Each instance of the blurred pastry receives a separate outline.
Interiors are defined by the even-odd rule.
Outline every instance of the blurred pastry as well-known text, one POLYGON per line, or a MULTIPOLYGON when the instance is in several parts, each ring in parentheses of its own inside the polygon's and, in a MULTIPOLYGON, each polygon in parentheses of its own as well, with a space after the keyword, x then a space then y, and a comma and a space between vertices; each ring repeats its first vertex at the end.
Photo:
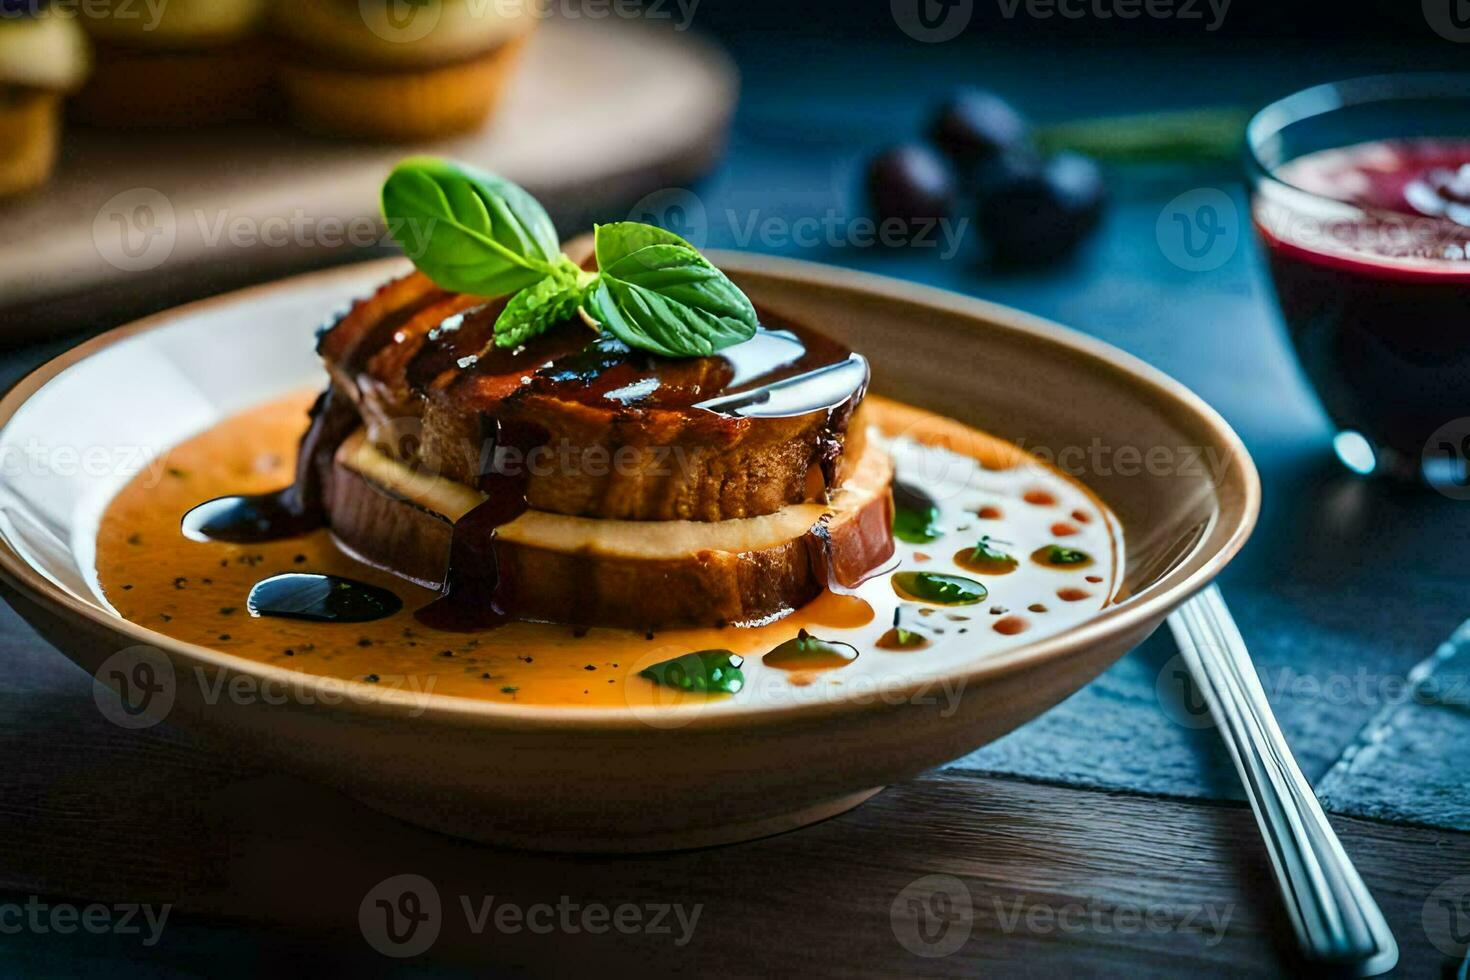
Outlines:
POLYGON ((303 127, 332 135, 397 140, 415 140, 462 132, 479 127, 497 105, 541 10, 537 0, 491 3, 474 0, 425 0, 408 6, 393 0, 275 0, 273 25, 284 42, 281 82, 290 111, 303 127))
POLYGON ((86 39, 73 19, 42 0, 0 0, 0 196, 14 195, 44 185, 54 168, 59 140, 61 100, 64 94, 78 87, 86 77, 89 62, 86 39))
POLYGON ((169 0, 161 4, 147 4, 133 0, 90 0, 81 22, 96 43, 96 71, 77 101, 76 114, 89 123, 123 127, 182 127, 255 118, 268 110, 274 72, 272 53, 263 36, 267 0, 169 0))

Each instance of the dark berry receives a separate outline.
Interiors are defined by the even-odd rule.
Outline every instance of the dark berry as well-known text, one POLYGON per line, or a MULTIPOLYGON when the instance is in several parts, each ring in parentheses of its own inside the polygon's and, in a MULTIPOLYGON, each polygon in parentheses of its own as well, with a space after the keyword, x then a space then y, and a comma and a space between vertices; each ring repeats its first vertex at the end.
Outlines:
POLYGON ((1006 189, 1029 180, 1037 179, 1045 167, 1046 159, 1028 146, 998 154, 979 165, 968 173, 967 188, 979 202, 989 197, 1006 189))
POLYGON ((938 220, 949 216, 953 211, 956 189, 954 176, 945 160, 931 148, 914 143, 888 148, 872 160, 868 172, 868 189, 875 216, 881 220, 896 218, 908 222, 923 220, 938 220))
POLYGON ((928 133, 930 140, 938 147, 961 169, 968 171, 1001 154, 1023 148, 1028 142, 1027 125, 1018 112, 1007 102, 990 92, 970 89, 958 92, 942 105, 931 124, 928 133))
POLYGON ((1031 264, 1057 259, 1073 249, 1097 226, 1105 196, 1101 173, 1092 159, 1065 152, 1040 165, 1014 164, 981 193, 977 217, 978 226, 994 258, 1004 263, 1031 264))

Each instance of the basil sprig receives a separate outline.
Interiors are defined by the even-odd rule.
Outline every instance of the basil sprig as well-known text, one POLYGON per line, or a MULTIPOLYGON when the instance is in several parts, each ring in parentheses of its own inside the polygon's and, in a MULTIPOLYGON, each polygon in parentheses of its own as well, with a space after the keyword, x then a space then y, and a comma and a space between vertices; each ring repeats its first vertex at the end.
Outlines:
POLYGON ((680 690, 704 693, 737 693, 744 687, 743 658, 722 648, 689 653, 668 661, 655 664, 641 671, 640 676, 659 684, 680 690))
POLYGON ((580 312, 583 317, 630 346, 668 357, 705 356, 752 338, 757 328, 756 311, 742 291, 683 238, 653 226, 629 221, 595 227, 596 273, 581 269, 563 253, 551 219, 534 197, 510 181, 468 166, 434 158, 415 157, 398 164, 383 187, 382 206, 390 230, 420 270, 442 288, 492 298, 511 297, 495 323, 496 345, 515 348, 580 312))
POLYGON ((443 289, 490 297, 509 295, 550 275, 561 253, 559 238, 548 214, 536 199, 509 180, 462 165, 432 157, 415 157, 403 161, 392 171, 382 190, 382 207, 391 231, 421 270, 443 289))
POLYGON ((739 288, 682 238, 656 227, 631 222, 596 227, 596 251, 600 274, 590 288, 584 308, 589 315, 626 344, 670 357, 703 356, 752 338, 758 321, 752 304, 739 288))

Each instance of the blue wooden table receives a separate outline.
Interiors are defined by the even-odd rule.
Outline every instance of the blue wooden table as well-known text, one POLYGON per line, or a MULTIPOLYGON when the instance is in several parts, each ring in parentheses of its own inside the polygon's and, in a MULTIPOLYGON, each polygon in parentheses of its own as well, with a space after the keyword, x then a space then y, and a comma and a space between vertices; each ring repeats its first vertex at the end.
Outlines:
MULTIPOLYGON (((1249 224, 1240 169, 1234 165, 1112 168, 1109 215, 1096 239, 1070 263, 1027 274, 986 269, 973 230, 953 256, 945 245, 899 251, 856 247, 840 233, 812 248, 782 241, 779 230, 862 218, 861 177, 865 151, 915 135, 935 101, 958 81, 993 86, 1041 122, 1091 115, 1236 105, 1251 107, 1324 79, 1454 63, 1457 50, 1432 48, 1409 59, 1400 49, 1321 51, 1304 47, 1245 55, 1231 45, 1119 47, 1048 45, 1048 60, 1074 67, 1049 84, 1035 81, 1036 45, 873 43, 872 51, 812 47, 798 57, 758 36, 738 40, 746 75, 745 100, 729 162, 699 192, 710 244, 770 251, 915 280, 1022 308, 1091 334, 1145 359, 1188 385, 1220 411, 1243 438, 1261 470, 1266 498, 1261 528, 1222 582, 1304 770, 1334 811, 1470 831, 1470 653, 1437 662, 1443 698, 1405 693, 1403 679, 1437 650, 1470 615, 1470 578, 1465 561, 1470 519, 1464 504, 1430 492, 1407 492, 1348 476, 1331 456, 1332 429, 1295 364, 1249 224), (1174 213, 1185 214, 1216 190, 1229 196, 1225 233, 1201 260, 1189 260, 1174 213)), ((1115 789, 1203 798, 1239 797, 1227 756, 1211 733, 1162 722, 1155 684, 1174 653, 1169 638, 1159 635, 1062 707, 1005 740, 954 763, 957 767, 1115 789)), ((955 369, 981 379, 984 364, 962 364, 955 369)))
MULTIPOLYGON (((1223 746, 1178 682, 1171 640, 1159 634, 1073 698, 1021 730, 831 823, 764 844, 640 862, 498 856, 403 828, 169 732, 121 747, 91 719, 76 720, 87 682, 8 613, 1 619, 0 748, 12 762, 0 822, 17 846, 0 879, 4 893, 122 901, 130 895, 173 897, 181 907, 162 944, 146 950, 119 937, 0 936, 0 960, 57 973, 133 967, 249 972, 368 954, 341 916, 291 894, 300 880, 340 879, 349 897, 401 864, 466 891, 574 894, 697 894, 722 919, 681 957, 634 946, 463 943, 434 966, 485 965, 535 973, 602 953, 661 973, 683 966, 751 971, 966 973, 977 967, 1093 972, 1101 963, 1162 976, 1202 964, 1264 975, 1295 968, 1251 823, 1223 746), (1047 894, 1043 909, 1139 906, 1156 887, 1184 905, 1229 901, 1238 925, 1218 948, 1189 935, 1007 927, 1003 901, 977 941, 947 959, 916 959, 890 931, 889 900, 926 873, 957 875, 975 896, 1047 894), (118 806, 100 817, 86 787, 106 768, 118 806), (118 851, 114 861, 77 859, 79 839, 118 851), (211 838, 192 852, 175 837, 201 826, 211 838), (156 822, 157 834, 140 832, 130 814, 156 822)), ((1453 959, 1426 923, 1442 899, 1470 901, 1470 634, 1451 639, 1470 614, 1466 504, 1352 478, 1331 458, 1331 429, 1292 359, 1248 225, 1240 176, 1234 164, 1112 169, 1108 215, 1097 237, 1073 260, 1042 271, 1006 272, 986 267, 972 231, 958 250, 864 248, 853 236, 865 153, 918 131, 928 106, 954 84, 979 83, 1000 90, 1038 120, 1217 105, 1256 105, 1314 81, 1406 67, 1407 52, 1390 45, 1333 48, 1054 43, 1044 49, 1050 80, 1039 80, 1037 45, 982 38, 934 46, 885 35, 837 44, 737 31, 726 37, 744 72, 744 96, 726 162, 698 186, 657 193, 643 205, 709 245, 778 253, 910 279, 1016 306, 1102 338, 1164 369, 1210 401, 1242 435, 1262 472, 1266 503, 1260 530, 1221 581, 1297 757, 1389 911, 1414 972, 1444 968, 1453 959), (1206 270, 1190 271, 1171 214, 1210 188, 1228 195, 1230 228, 1206 270)), ((1459 48, 1414 49, 1411 66, 1454 65, 1459 48)), ((2 369, 9 379, 62 345, 13 353, 2 369)), ((983 362, 955 368, 983 378, 983 362)))

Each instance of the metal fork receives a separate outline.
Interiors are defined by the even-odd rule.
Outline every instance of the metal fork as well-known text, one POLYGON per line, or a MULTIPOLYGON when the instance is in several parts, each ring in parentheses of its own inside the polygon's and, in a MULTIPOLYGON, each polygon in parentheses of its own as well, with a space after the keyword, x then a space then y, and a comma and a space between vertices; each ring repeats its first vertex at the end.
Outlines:
POLYGON ((1179 608, 1168 621, 1182 655, 1215 720, 1241 778, 1267 848, 1276 879, 1302 950, 1310 960, 1343 968, 1363 977, 1385 973, 1398 963, 1398 946, 1379 908, 1327 820, 1313 790, 1298 767, 1274 717, 1242 637, 1218 589, 1213 584, 1179 608))

